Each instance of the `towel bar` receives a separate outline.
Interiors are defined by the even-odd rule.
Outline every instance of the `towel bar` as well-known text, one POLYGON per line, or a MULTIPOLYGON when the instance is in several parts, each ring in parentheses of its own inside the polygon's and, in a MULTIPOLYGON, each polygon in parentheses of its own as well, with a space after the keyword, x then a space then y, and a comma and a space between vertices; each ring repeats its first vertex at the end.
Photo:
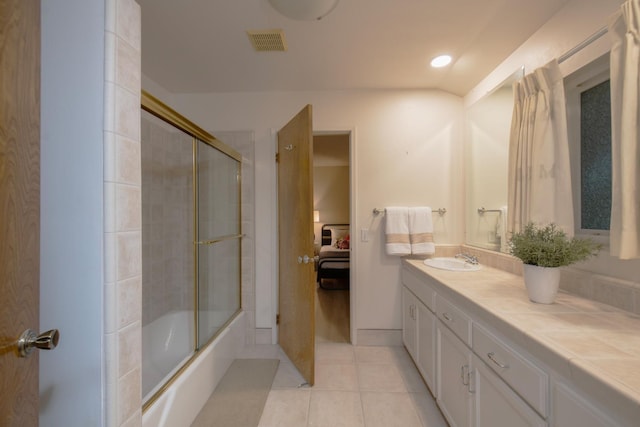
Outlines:
MULTIPOLYGON (((385 213, 386 209, 384 208, 374 208, 373 211, 373 215, 375 216, 385 213)), ((438 213, 441 217, 442 216, 447 212, 446 208, 439 208, 436 210, 431 211, 434 213, 438 213)))
POLYGON ((502 211, 499 209, 486 209, 483 207, 477 209, 478 214, 483 215, 484 213, 491 212, 495 212, 499 213, 502 211))

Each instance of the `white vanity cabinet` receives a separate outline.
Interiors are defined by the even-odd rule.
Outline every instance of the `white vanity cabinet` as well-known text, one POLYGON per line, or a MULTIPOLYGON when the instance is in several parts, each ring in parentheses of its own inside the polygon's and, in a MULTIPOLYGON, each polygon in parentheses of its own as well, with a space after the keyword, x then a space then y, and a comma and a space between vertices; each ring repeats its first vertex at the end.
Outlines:
POLYGON ((418 347, 416 364, 424 379, 427 385, 435 396, 437 396, 436 383, 436 366, 437 354, 436 325, 437 321, 435 316, 424 304, 418 303, 417 308, 418 321, 417 334, 418 338, 417 347, 418 347))
POLYGON ((494 427, 498 426, 521 427, 543 427, 547 426, 546 422, 533 410, 495 373, 481 360, 474 354, 473 361, 473 387, 476 397, 474 415, 475 427, 494 427))
POLYGON ((561 427, 610 427, 618 425, 594 406, 593 402, 589 401, 561 382, 555 381, 552 384, 552 408, 554 425, 561 427))
POLYGON ((439 323, 437 330, 437 362, 437 403, 451 427, 473 427, 473 422, 475 391, 473 387, 472 358, 471 350, 449 329, 439 323))
POLYGON ((409 354, 415 361, 417 358, 417 324, 416 307, 419 302, 415 296, 407 287, 403 287, 402 296, 403 320, 403 328, 402 332, 403 342, 409 354))
POLYGON ((516 391, 529 398, 536 405, 536 409, 544 413, 547 407, 547 378, 546 374, 520 356, 517 352, 475 323, 459 308, 438 294, 436 298, 436 307, 439 320, 438 329, 438 404, 452 426, 494 427, 498 426, 521 427, 542 427, 547 425, 545 420, 520 397, 516 391))
MULTIPOLYGON (((435 354, 435 386, 437 402, 451 427, 640 427, 640 387, 634 387, 636 360, 625 357, 616 358, 615 346, 611 357, 592 360, 572 351, 571 344, 544 340, 545 335, 523 324, 521 320, 531 318, 543 324, 545 320, 562 323, 564 333, 574 328, 577 334, 594 334, 596 342, 607 341, 606 328, 600 331, 590 327, 581 329, 570 313, 565 316, 569 321, 542 306, 522 306, 526 313, 511 309, 514 285, 524 292, 520 278, 505 272, 487 269, 486 274, 455 273, 430 270, 418 260, 406 260, 402 270, 403 284, 413 300, 407 297, 414 319, 410 331, 413 341, 407 340, 407 345, 427 382, 422 354, 435 354), (430 343, 435 329, 435 352, 428 347, 422 349, 421 340, 430 343), (606 371, 599 366, 611 361, 611 370, 606 371), (616 366, 625 367, 625 373, 617 373, 616 366), (421 323, 421 317, 434 321, 421 323)), ((634 336, 638 328, 635 317, 621 313, 618 317, 633 326, 619 326, 630 336, 634 336)), ((565 309, 580 312, 585 305, 579 297, 565 296, 565 309)))
POLYGON ((430 390, 436 396, 436 318, 432 310, 435 292, 421 280, 414 275, 403 270, 403 275, 402 279, 404 284, 402 294, 403 320, 403 340, 404 344, 430 390))

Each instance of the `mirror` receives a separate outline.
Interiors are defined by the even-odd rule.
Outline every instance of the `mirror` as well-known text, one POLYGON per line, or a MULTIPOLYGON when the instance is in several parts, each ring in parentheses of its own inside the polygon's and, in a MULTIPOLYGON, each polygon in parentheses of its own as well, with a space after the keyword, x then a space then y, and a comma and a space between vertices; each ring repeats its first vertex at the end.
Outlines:
POLYGON ((466 244, 486 249, 507 252, 505 233, 506 226, 507 185, 509 138, 513 106, 512 83, 524 77, 524 68, 522 67, 482 98, 467 109, 466 114, 465 161, 465 190, 466 244))

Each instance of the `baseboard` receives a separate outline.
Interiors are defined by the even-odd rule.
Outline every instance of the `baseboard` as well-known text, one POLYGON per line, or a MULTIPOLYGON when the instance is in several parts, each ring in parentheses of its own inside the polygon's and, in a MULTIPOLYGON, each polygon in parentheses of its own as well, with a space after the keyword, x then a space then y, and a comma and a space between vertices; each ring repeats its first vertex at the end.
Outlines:
POLYGON ((272 344, 272 329, 270 328, 256 328, 255 331, 255 344, 258 345, 268 345, 272 344))
POLYGON ((402 340, 402 330, 396 330, 364 329, 357 329, 357 345, 362 346, 399 346, 403 345, 402 340))

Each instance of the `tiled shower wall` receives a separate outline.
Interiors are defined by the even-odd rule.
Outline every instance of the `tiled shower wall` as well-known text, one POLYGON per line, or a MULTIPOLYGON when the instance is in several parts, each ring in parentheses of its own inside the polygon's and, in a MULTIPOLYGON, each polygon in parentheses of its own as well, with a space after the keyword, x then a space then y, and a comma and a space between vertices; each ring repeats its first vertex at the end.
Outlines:
POLYGON ((141 58, 141 25, 140 6, 133 0, 106 0, 105 45, 105 87, 104 150, 105 221, 104 306, 105 398, 105 425, 111 427, 136 427, 141 425, 141 245, 141 191, 140 126, 141 58))

